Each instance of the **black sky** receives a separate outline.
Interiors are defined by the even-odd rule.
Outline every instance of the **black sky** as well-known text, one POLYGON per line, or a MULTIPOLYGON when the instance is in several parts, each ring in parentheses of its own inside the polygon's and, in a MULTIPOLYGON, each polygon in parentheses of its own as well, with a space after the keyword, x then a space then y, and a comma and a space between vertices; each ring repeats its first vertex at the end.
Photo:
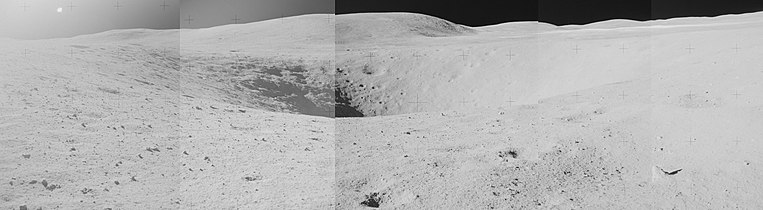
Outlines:
POLYGON ((613 19, 649 20, 679 17, 712 16, 763 11, 763 0, 465 0, 284 0, 0 0, 0 37, 8 37, 20 39, 38 39, 60 37, 67 37, 116 29, 140 28, 163 29, 190 28, 203 28, 234 23, 244 23, 305 14, 335 13, 339 14, 365 12, 411 12, 431 15, 469 26, 483 26, 515 21, 540 21, 558 25, 583 24, 613 19))
POLYGON ((334 0, 180 0, 180 17, 182 18, 180 23, 182 28, 205 28, 234 23, 232 19, 239 18, 238 23, 244 23, 261 21, 271 19, 309 14, 327 14, 334 13, 334 0), (191 22, 185 20, 189 17, 194 20, 191 22))
POLYGON ((413 12, 431 15, 469 26, 481 26, 516 21, 541 21, 557 25, 584 24, 613 19, 649 20, 682 17, 707 16, 715 16, 727 14, 736 14, 763 11, 763 0, 470 0, 466 1, 440 0, 336 0, 336 13, 340 14, 364 12, 413 12))

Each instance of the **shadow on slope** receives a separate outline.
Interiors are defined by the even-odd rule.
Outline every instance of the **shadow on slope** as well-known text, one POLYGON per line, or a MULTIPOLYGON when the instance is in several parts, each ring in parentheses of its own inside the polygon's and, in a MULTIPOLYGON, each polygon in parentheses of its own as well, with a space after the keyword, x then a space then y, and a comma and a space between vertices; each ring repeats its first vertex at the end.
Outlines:
POLYGON ((222 85, 220 90, 226 97, 227 102, 270 111, 296 113, 308 115, 333 117, 334 107, 333 109, 334 100, 331 94, 331 78, 328 73, 327 67, 295 62, 276 64, 271 59, 247 57, 216 57, 211 59, 207 58, 198 58, 197 61, 202 60, 203 71, 204 77, 222 85))
POLYGON ((339 88, 335 88, 335 116, 340 118, 343 117, 364 117, 363 113, 356 108, 351 105, 351 99, 339 88))

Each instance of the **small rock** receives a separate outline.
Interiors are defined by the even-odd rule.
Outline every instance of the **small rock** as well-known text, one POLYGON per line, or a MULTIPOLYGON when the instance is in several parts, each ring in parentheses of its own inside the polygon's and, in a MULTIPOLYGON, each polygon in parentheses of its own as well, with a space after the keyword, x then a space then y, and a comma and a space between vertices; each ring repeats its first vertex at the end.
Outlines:
POLYGON ((26 159, 28 159, 32 156, 29 154, 23 154, 22 157, 26 159))
POLYGON ((366 200, 365 200, 360 203, 365 206, 375 208, 379 208, 381 201, 381 197, 379 197, 378 193, 371 193, 370 195, 366 195, 366 200))
POLYGON ((60 185, 52 184, 47 187, 45 188, 51 191, 53 191, 53 190, 61 188, 60 185))
POLYGON ((19 210, 28 210, 27 206, 25 205, 21 205, 19 208, 19 210))
POLYGON ((253 175, 251 176, 246 176, 242 178, 246 181, 253 181, 262 180, 262 176, 260 175, 253 175))

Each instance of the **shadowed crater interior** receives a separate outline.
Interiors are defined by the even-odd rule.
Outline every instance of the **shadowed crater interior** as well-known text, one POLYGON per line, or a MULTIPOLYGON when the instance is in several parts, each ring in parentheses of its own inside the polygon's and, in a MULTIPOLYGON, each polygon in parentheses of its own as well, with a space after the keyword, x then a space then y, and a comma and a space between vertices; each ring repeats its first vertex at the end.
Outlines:
POLYGON ((234 80, 236 89, 251 94, 257 95, 257 97, 271 100, 276 102, 261 102, 260 105, 276 110, 283 109, 298 113, 309 115, 320 116, 334 117, 334 111, 332 95, 331 95, 329 83, 317 83, 308 77, 308 72, 303 65, 285 65, 281 66, 261 64, 256 61, 248 61, 249 63, 236 64, 230 67, 238 74, 247 75, 234 80))
POLYGON ((335 88, 335 111, 336 117, 364 117, 363 113, 356 109, 356 107, 351 106, 351 99, 339 88, 335 88))

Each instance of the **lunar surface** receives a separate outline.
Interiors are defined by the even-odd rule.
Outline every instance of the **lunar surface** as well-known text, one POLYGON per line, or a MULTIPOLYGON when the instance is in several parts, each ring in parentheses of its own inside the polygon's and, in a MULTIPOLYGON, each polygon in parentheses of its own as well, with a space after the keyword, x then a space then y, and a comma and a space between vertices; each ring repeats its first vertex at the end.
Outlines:
POLYGON ((229 25, 205 29, 160 31, 140 29, 113 31, 64 39, 30 41, 2 40, 0 73, 0 209, 329 209, 334 203, 334 120, 328 117, 333 110, 333 77, 325 73, 333 59, 334 22, 328 23, 324 15, 307 15, 247 24, 229 25))
POLYGON ((759 58, 762 51, 763 13, 724 16, 711 18, 687 18, 642 22, 614 20, 579 26, 557 26, 536 22, 516 22, 484 27, 471 28, 434 17, 407 13, 345 14, 337 17, 337 84, 350 106, 369 117, 336 119, 336 165, 337 209, 385 208, 389 209, 763 209, 763 177, 761 173, 763 125, 763 63, 759 58))
POLYGON ((763 123, 763 62, 758 58, 763 51, 763 13, 650 21, 611 20, 587 25, 556 26, 537 22, 515 22, 483 27, 468 27, 432 16, 408 13, 365 13, 334 16, 310 15, 201 29, 163 30, 130 29, 59 39, 28 41, 0 39, 0 197, 1 209, 508 209, 763 209, 763 177, 761 173, 763 123))

